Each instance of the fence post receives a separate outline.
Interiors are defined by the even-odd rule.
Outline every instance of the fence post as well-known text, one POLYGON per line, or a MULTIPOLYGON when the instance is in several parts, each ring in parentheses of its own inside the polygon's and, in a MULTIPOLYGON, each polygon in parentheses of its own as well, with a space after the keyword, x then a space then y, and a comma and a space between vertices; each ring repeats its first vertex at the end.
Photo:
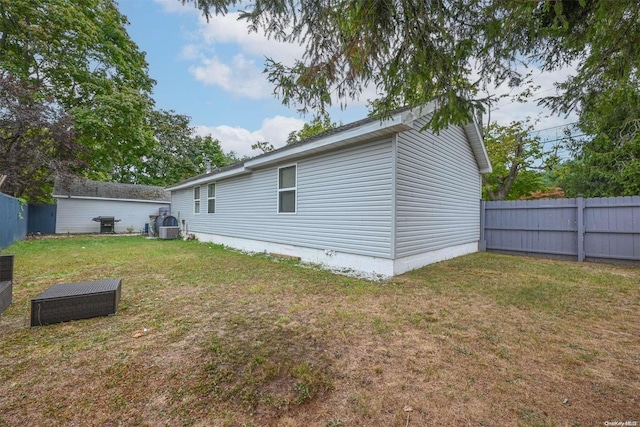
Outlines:
POLYGON ((577 222, 577 258, 578 262, 583 262, 585 257, 584 242, 585 227, 584 224, 584 214, 585 202, 582 194, 579 194, 576 200, 576 204, 577 210, 576 214, 577 222))
POLYGON ((486 251, 485 228, 485 212, 486 204, 485 200, 481 199, 480 202, 480 234, 479 245, 478 250, 482 252, 486 251))

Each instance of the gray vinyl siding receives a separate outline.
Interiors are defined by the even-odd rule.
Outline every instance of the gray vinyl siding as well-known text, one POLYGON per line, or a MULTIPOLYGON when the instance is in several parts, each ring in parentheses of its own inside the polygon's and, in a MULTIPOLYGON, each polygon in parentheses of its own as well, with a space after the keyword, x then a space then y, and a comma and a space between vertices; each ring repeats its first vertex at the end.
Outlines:
POLYGON ((395 257, 399 258, 477 241, 479 240, 479 204, 481 187, 479 169, 468 141, 461 127, 452 127, 442 131, 437 136, 428 131, 422 132, 417 131, 427 122, 428 116, 415 123, 414 130, 400 133, 397 140, 396 187, 396 246, 395 257))
MULTIPOLYGON (((186 220, 190 231, 321 249, 326 249, 348 253, 391 258, 391 226, 393 168, 391 139, 386 139, 319 155, 315 155, 293 162, 287 162, 261 170, 254 170, 249 174, 216 181, 216 214, 206 214, 206 203, 198 216, 193 214, 193 187, 172 192, 172 211, 186 220), (278 190, 278 167, 287 166, 297 164, 297 212, 293 214, 277 214, 278 190)), ((203 186, 202 194, 206 194, 206 185, 203 186)))

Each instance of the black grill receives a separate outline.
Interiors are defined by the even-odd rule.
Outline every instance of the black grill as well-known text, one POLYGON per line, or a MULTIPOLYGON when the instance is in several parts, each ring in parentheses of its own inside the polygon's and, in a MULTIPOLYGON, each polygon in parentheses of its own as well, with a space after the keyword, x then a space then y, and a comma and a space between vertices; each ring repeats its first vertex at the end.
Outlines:
POLYGON ((114 233, 115 231, 115 218, 113 217, 101 217, 100 220, 100 232, 101 234, 110 233, 114 233))
POLYGON ((100 234, 111 234, 115 233, 115 218, 112 216, 101 216, 93 219, 100 222, 100 234))

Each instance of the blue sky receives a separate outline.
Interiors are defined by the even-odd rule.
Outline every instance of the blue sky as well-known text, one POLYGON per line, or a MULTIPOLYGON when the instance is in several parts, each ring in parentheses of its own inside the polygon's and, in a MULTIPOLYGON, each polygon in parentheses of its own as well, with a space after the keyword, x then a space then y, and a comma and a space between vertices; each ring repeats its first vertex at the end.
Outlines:
MULTIPOLYGON (((295 109, 285 107, 272 94, 273 89, 263 73, 265 55, 289 64, 304 52, 300 46, 275 42, 255 33, 249 34, 245 25, 232 13, 225 16, 214 16, 208 23, 191 4, 183 6, 179 0, 119 0, 119 9, 130 21, 128 32, 133 41, 146 53, 150 76, 157 81, 154 91, 156 108, 170 110, 190 116, 197 133, 203 135, 210 134, 220 141, 225 151, 234 151, 241 155, 256 155, 249 146, 258 141, 269 141, 277 147, 283 145, 289 132, 299 129, 311 116, 301 117, 295 109)), ((533 102, 524 104, 512 103, 505 98, 492 113, 492 118, 503 124, 529 116, 542 118, 535 128, 542 129, 559 126, 545 132, 545 138, 552 139, 561 134, 563 124, 575 121, 575 117, 550 117, 533 102)), ((367 89, 360 100, 350 101, 346 109, 334 108, 330 112, 333 121, 346 123, 363 118, 367 115, 366 100, 375 96, 375 92, 367 89)), ((553 73, 534 73, 535 82, 540 85, 539 93, 544 96, 553 94, 553 82, 564 79, 571 70, 553 73)), ((494 88, 494 93, 508 93, 508 88, 494 88)))

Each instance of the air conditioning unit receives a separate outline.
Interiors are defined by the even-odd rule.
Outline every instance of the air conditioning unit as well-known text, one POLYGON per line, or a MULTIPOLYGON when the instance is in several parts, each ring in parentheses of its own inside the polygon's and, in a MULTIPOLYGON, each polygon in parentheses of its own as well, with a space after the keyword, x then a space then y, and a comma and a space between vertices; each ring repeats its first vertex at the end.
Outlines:
POLYGON ((177 239, 179 236, 179 227, 177 226, 163 226, 159 227, 159 238, 162 239, 177 239))

